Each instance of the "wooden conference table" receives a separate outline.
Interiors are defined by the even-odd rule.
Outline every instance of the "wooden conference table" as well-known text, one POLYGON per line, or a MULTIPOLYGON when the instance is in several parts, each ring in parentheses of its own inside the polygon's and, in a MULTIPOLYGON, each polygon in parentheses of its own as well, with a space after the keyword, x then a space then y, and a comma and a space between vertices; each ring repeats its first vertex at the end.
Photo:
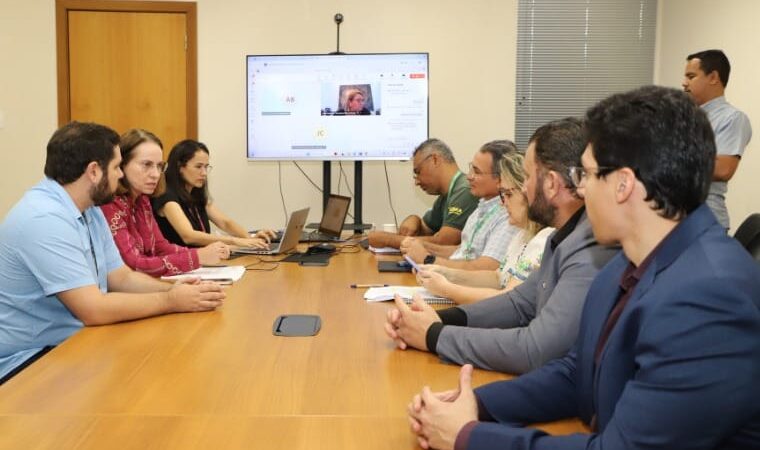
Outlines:
MULTIPOLYGON (((142 449, 247 448, 288 449, 418 449, 404 413, 410 398, 427 383, 436 391, 456 386, 459 367, 442 363, 429 353, 396 350, 381 328, 390 303, 365 303, 362 289, 350 289, 352 283, 414 284, 412 274, 376 272, 377 257, 365 250, 358 253, 334 255, 328 267, 303 267, 293 263, 281 263, 273 272, 249 272, 229 289, 226 304, 215 312, 171 315, 109 326, 83 329, 0 388, 0 448, 26 449, 53 448, 101 449, 126 448, 142 449), (272 335, 272 324, 278 315, 291 313, 318 314, 322 319, 322 329, 315 337, 278 337, 272 335)), ((551 433, 563 434, 584 430, 579 421, 565 421, 542 426, 551 433)), ((474 386, 509 377, 502 374, 475 370, 474 386)), ((230 264, 244 264, 256 261, 252 256, 232 260, 230 264)))

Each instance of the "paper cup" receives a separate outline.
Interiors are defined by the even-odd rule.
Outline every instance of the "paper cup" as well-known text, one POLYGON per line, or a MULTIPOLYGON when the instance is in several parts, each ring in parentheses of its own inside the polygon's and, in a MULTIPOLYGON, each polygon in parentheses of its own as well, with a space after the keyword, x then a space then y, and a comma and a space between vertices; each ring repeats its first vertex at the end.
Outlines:
POLYGON ((397 233, 397 229, 396 225, 391 223, 392 224, 383 224, 382 226, 382 230, 386 232, 393 233, 397 233))

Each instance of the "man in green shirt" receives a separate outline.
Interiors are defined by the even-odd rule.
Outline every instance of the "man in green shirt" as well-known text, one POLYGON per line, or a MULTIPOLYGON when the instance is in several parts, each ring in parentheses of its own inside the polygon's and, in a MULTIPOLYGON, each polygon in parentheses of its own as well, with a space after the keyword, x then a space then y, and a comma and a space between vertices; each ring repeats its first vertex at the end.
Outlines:
POLYGON ((379 231, 369 233, 369 244, 375 248, 388 247, 399 248, 402 240, 408 236, 417 236, 424 240, 441 245, 459 245, 461 238, 461 232, 469 216, 477 207, 478 199, 471 194, 469 183, 458 167, 452 152, 442 140, 432 138, 421 143, 415 150, 413 156, 413 171, 416 185, 429 194, 438 196, 432 207, 423 216, 411 215, 402 221, 397 234, 379 231))

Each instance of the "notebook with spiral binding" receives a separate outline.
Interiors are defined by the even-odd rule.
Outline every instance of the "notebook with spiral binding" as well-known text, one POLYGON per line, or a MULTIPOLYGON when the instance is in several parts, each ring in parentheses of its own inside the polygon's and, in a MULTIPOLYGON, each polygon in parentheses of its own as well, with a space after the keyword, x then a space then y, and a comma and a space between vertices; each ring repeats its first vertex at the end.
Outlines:
POLYGON ((414 294, 420 294, 425 302, 429 304, 443 304, 454 305, 453 300, 434 295, 421 286, 388 286, 386 287, 374 287, 367 290, 364 295, 364 299, 368 302, 393 301, 394 295, 398 294, 403 298, 406 303, 411 303, 414 294))

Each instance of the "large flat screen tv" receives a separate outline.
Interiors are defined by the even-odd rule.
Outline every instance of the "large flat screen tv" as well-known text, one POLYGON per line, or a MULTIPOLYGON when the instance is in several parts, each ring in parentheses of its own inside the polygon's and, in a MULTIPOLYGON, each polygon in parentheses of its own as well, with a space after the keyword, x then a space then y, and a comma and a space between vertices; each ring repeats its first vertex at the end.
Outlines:
POLYGON ((414 148, 428 137, 428 77, 428 53, 390 53, 383 54, 303 55, 250 55, 246 56, 247 126, 247 158, 254 160, 402 160, 410 158, 414 148))

